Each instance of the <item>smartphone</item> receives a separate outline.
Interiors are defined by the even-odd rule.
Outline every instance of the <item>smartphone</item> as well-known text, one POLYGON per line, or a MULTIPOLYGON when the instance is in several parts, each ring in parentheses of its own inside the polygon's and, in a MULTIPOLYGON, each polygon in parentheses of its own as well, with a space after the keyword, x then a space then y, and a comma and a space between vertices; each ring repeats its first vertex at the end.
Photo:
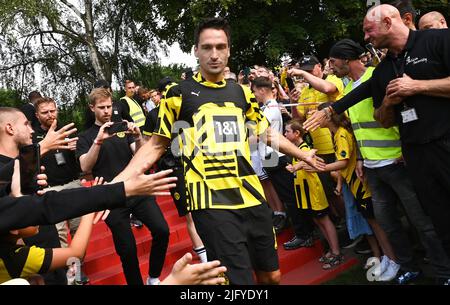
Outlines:
POLYGON ((37 176, 40 172, 40 146, 37 144, 33 144, 24 146, 19 149, 20 174, 21 192, 22 194, 27 195, 34 194, 39 188, 37 181, 37 176))
POLYGON ((110 126, 104 129, 111 135, 112 134, 114 134, 120 132, 128 131, 128 123, 125 121, 121 121, 123 122, 117 122, 110 126))
POLYGON ((295 89, 295 85, 293 79, 291 77, 287 77, 286 80, 289 90, 291 91, 295 89))

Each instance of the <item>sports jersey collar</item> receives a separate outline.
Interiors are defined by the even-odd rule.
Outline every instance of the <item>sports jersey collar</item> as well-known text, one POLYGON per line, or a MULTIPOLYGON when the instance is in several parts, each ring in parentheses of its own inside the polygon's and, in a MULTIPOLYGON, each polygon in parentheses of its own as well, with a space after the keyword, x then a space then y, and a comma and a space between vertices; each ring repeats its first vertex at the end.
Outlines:
POLYGON ((199 72, 193 76, 193 79, 197 82, 207 87, 214 88, 222 88, 226 86, 226 82, 225 79, 222 80, 216 83, 210 82, 203 78, 200 72, 199 72))

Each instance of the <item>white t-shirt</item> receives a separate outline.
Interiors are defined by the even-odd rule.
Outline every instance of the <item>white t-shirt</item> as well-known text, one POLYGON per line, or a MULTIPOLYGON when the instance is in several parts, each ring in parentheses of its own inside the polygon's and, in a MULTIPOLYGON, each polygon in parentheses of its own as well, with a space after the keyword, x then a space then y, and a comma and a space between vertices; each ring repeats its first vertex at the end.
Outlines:
MULTIPOLYGON (((266 117, 270 124, 271 129, 280 133, 281 135, 283 132, 283 121, 281 112, 277 100, 268 100, 261 108, 265 117, 266 117)), ((264 142, 260 141, 258 146, 260 154, 263 158, 273 152, 274 148, 277 152, 278 156, 285 156, 278 151, 278 147, 275 147, 276 143, 271 143, 271 147, 266 145, 264 142)))

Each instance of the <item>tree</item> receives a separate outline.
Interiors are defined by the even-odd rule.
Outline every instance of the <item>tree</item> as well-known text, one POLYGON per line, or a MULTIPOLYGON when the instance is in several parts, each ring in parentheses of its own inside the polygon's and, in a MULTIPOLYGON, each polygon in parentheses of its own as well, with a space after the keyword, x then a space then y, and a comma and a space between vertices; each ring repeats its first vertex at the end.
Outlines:
POLYGON ((30 84, 34 84, 34 69, 41 66, 43 87, 47 91, 58 92, 62 99, 74 97, 80 88, 88 88, 97 79, 101 78, 110 81, 114 78, 121 80, 123 76, 131 72, 137 62, 154 61, 156 57, 156 46, 164 43, 153 33, 159 31, 157 22, 147 21, 155 17, 150 7, 154 1, 98 0, 0 0, 0 70, 3 84, 11 85, 20 92, 29 89, 30 84), (143 19, 147 20, 144 26, 143 19))

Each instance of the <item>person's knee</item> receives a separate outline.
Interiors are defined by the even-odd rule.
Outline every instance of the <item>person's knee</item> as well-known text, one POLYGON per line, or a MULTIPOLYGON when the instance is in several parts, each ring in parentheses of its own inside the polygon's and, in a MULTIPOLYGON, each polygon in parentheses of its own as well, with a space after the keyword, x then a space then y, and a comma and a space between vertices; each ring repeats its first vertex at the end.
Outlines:
POLYGON ((278 271, 268 272, 258 272, 257 275, 258 283, 260 284, 273 285, 277 285, 280 283, 281 279, 281 274, 280 270, 276 270, 278 271))

